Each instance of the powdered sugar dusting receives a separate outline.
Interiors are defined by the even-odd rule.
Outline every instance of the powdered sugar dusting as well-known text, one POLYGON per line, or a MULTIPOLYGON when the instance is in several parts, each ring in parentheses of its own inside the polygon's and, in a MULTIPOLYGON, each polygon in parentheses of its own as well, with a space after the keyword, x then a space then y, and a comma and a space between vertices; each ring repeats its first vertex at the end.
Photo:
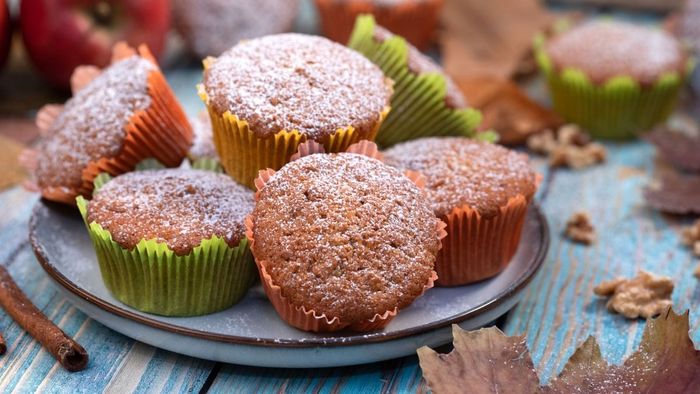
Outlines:
POLYGON ((281 33, 290 30, 299 6, 299 0, 175 0, 172 3, 176 28, 183 37, 191 50, 200 57, 211 56, 217 56, 229 49, 241 40, 254 38, 270 34, 281 33))
POLYGON ((147 78, 150 72, 157 69, 152 63, 138 56, 132 56, 108 67, 96 78, 67 101, 63 110, 50 127, 40 145, 40 157, 36 173, 40 187, 55 186, 78 187, 81 183, 82 170, 91 162, 104 157, 113 157, 120 152, 126 133, 124 129, 135 112, 148 108, 151 102, 147 89, 147 78))
POLYGON ((290 130, 296 129, 311 138, 317 140, 334 133, 339 129, 353 126, 360 131, 367 132, 378 122, 380 112, 389 104, 391 89, 386 82, 382 71, 359 53, 321 37, 298 34, 280 34, 242 42, 216 59, 205 73, 204 86, 214 108, 219 113, 230 111, 249 123, 252 131, 262 137, 272 135, 283 129, 290 130))
POLYGON ((437 220, 419 189, 398 171, 374 159, 356 154, 314 154, 289 163, 272 176, 261 191, 254 212, 255 243, 253 251, 257 261, 264 261, 274 283, 280 286, 284 295, 293 302, 348 322, 363 321, 388 310, 405 307, 421 294, 430 276, 440 243, 436 230, 437 220))
POLYGON ((226 175, 199 170, 167 169, 134 172, 118 176, 103 186, 94 196, 88 207, 88 221, 95 221, 111 233, 114 241, 127 248, 133 248, 141 239, 153 239, 165 243, 179 255, 186 255, 203 240, 216 235, 223 238, 234 248, 244 236, 244 219, 253 209, 253 193, 233 181, 226 175))
POLYGON ((630 75, 643 84, 653 84, 665 72, 685 72, 686 58, 679 42, 666 32, 623 22, 602 22, 598 21, 583 24, 553 39, 547 46, 548 53, 556 67, 560 69, 570 67, 582 70, 596 83, 602 83, 615 76, 630 75))
POLYGON ((218 156, 213 139, 213 132, 210 117, 206 111, 202 111, 195 117, 190 117, 190 122, 192 126, 194 135, 193 144, 189 152, 191 157, 195 159, 206 158, 213 158, 218 159, 218 156))
POLYGON ((509 199, 521 194, 528 198, 534 195, 536 175, 529 165, 527 156, 498 145, 457 137, 425 138, 399 144, 384 152, 386 163, 404 170, 408 169, 420 172, 426 177, 426 192, 436 215, 441 216, 448 214, 453 208, 467 205, 486 216, 495 215, 500 207, 505 206, 509 199))

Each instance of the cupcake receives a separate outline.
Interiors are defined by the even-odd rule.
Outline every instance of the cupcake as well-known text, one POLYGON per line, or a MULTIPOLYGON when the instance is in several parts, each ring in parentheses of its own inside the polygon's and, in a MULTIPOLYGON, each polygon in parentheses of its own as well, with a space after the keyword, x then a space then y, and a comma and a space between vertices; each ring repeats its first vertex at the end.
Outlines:
POLYGON ((689 60, 680 43, 665 31, 620 22, 596 21, 585 23, 559 34, 550 40, 538 39, 536 43, 536 54, 538 62, 547 79, 555 110, 568 121, 581 125, 596 137, 615 139, 626 139, 648 130, 669 116, 675 106, 681 87, 687 77, 689 69, 689 60))
POLYGON ((192 143, 192 130, 183 111, 152 56, 145 46, 140 47, 138 53, 123 44, 118 44, 114 49, 113 64, 101 71, 91 65, 77 68, 72 78, 73 96, 63 105, 52 105, 42 108, 37 115, 37 124, 42 132, 42 138, 37 149, 24 155, 31 164, 36 184, 44 198, 69 204, 74 204, 77 195, 89 196, 92 191, 94 177, 103 172, 116 175, 133 170, 138 163, 147 158, 152 158, 169 167, 180 165, 192 143))
POLYGON ((214 142, 211 121, 207 112, 203 111, 196 116, 189 119, 193 130, 193 143, 188 153, 188 157, 192 168, 199 169, 203 169, 218 172, 222 172, 219 157, 214 142))
POLYGON ((370 16, 363 16, 358 19, 350 41, 349 46, 366 56, 380 67, 395 83, 394 87, 395 91, 391 103, 392 111, 382 125, 376 138, 378 144, 385 147, 404 141, 429 136, 455 136, 474 137, 481 118, 480 112, 467 106, 466 100, 452 79, 436 63, 409 44, 402 38, 375 24, 374 19, 370 16))
POLYGON ((392 91, 391 84, 379 68, 358 53, 324 38, 299 34, 281 34, 242 42, 219 57, 206 59, 203 83, 199 85, 200 94, 208 108, 212 123, 215 142, 225 171, 238 182, 250 187, 259 170, 267 168, 277 169, 286 163, 301 142, 308 140, 319 142, 330 152, 343 151, 352 143, 362 140, 373 140, 380 125, 387 112, 392 91))
POLYGON ((418 48, 427 49, 434 42, 443 0, 316 0, 320 16, 321 28, 324 35, 336 41, 343 43, 347 42, 357 17, 363 14, 372 14, 380 24, 402 36, 418 48))
POLYGON ((218 56, 242 40, 290 31, 298 11, 299 5, 299 0, 172 0, 172 6, 174 27, 182 37, 188 49, 194 54, 201 58, 208 56, 218 56))
POLYGON ((88 201, 81 196, 76 200, 94 245, 105 285, 116 299, 140 311, 169 316, 188 316, 212 313, 229 307, 242 298, 257 276, 245 235, 244 218, 253 210, 254 200, 252 192, 234 182, 225 175, 202 170, 166 169, 131 172, 112 179, 99 177, 92 200, 88 201))
POLYGON ((361 153, 340 153, 336 154, 311 154, 294 160, 277 171, 263 171, 257 181, 258 189, 254 211, 246 222, 248 235, 265 291, 279 314, 290 325, 308 331, 334 331, 346 328, 355 331, 368 331, 383 328, 399 310, 406 307, 431 286, 435 278, 434 262, 440 247, 441 223, 433 214, 419 187, 401 172, 361 153))
POLYGON ((446 138, 426 138, 400 144, 384 152, 386 163, 402 170, 411 170, 419 172, 425 176, 425 192, 434 214, 447 224, 447 235, 442 242, 442 248, 436 262, 437 284, 443 286, 461 285, 478 281, 494 276, 505 268, 517 250, 528 206, 537 188, 538 176, 530 167, 527 156, 495 144, 461 138, 450 137, 446 138))

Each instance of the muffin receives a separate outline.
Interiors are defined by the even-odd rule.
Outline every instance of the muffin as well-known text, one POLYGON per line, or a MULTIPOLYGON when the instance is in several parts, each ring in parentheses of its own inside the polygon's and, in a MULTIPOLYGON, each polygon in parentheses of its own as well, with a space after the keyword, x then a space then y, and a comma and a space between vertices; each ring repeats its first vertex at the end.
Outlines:
POLYGON ((620 22, 604 21, 585 23, 557 35, 549 41, 540 38, 536 44, 537 60, 547 79, 555 110, 568 121, 579 124, 596 137, 615 139, 626 139, 648 130, 669 116, 675 106, 682 85, 688 76, 689 60, 680 43, 669 34, 661 30, 620 22))
POLYGON ((172 6, 174 27, 182 37, 190 52, 201 58, 208 56, 218 56, 242 40, 290 31, 299 8, 299 0, 172 0, 172 6))
POLYGON ((355 331, 368 331, 383 328, 399 310, 406 307, 432 285, 434 278, 434 262, 440 247, 440 222, 433 214, 419 187, 399 171, 361 153, 340 153, 336 154, 311 154, 294 160, 277 171, 261 172, 254 211, 246 222, 248 235, 265 291, 281 317, 292 326, 309 331, 334 331, 346 328, 355 331))
POLYGON ((219 157, 214 142, 211 121, 207 112, 203 111, 196 116, 189 119, 193 130, 193 143, 188 153, 188 157, 192 168, 209 170, 217 172, 222 172, 219 157))
POLYGON ((192 130, 182 109, 146 46, 141 46, 138 53, 121 43, 115 47, 113 64, 101 71, 93 66, 78 67, 72 79, 73 95, 63 106, 53 105, 44 107, 37 115, 37 123, 43 135, 37 150, 29 152, 28 156, 33 156, 33 172, 36 183, 44 198, 73 205, 77 195, 89 196, 92 191, 94 177, 103 172, 116 175, 133 170, 140 161, 151 157, 170 167, 181 165, 192 142, 192 130))
POLYGON ((424 50, 431 46, 435 38, 440 14, 443 4, 443 0, 315 0, 319 11, 322 33, 333 40, 343 43, 347 42, 357 17, 364 14, 372 14, 378 22, 404 37, 415 46, 424 50))
POLYGON ((384 152, 386 163, 402 170, 414 170, 424 175, 426 182, 424 190, 435 215, 447 224, 447 236, 443 239, 442 248, 436 262, 437 284, 443 286, 455 286, 479 281, 496 275, 505 268, 517 250, 528 206, 536 191, 539 176, 529 167, 527 156, 495 144, 454 137, 441 138, 426 138, 400 144, 384 152))
POLYGON ((311 140, 321 143, 331 152, 343 151, 352 143, 362 140, 373 140, 380 125, 388 110, 392 91, 391 81, 385 78, 381 70, 358 53, 324 38, 299 34, 284 34, 269 36, 240 43, 219 57, 206 59, 203 83, 199 85, 200 94, 208 108, 212 123, 215 142, 225 171, 238 182, 250 187, 259 170, 267 168, 277 169, 286 163, 302 141, 311 140))
POLYGON ((379 145, 386 147, 404 141, 429 136, 456 136, 475 137, 477 127, 481 120, 480 112, 467 106, 466 100, 452 79, 433 61, 403 39, 376 24, 371 16, 363 16, 358 19, 350 41, 349 46, 366 56, 380 67, 395 83, 394 87, 395 91, 391 103, 392 111, 380 128, 376 140, 379 145))
POLYGON ((81 196, 76 200, 94 245, 105 285, 115 298, 137 310, 167 316, 186 316, 206 314, 227 308, 242 298, 257 276, 245 235, 244 218, 252 211, 254 204, 253 193, 224 175, 202 170, 165 169, 132 172, 112 179, 99 177, 92 200, 88 201, 81 196))

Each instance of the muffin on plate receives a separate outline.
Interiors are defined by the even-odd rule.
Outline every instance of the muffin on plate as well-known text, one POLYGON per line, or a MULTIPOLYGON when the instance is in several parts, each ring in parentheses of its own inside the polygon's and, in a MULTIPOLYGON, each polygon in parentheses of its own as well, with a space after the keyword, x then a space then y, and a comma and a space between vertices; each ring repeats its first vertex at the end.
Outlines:
POLYGON ((436 218, 418 186, 401 172, 365 155, 377 153, 375 145, 372 150, 367 150, 365 145, 352 145, 351 153, 323 154, 306 151, 278 171, 262 171, 256 182, 258 189, 254 211, 246 221, 247 233, 265 291, 279 314, 289 324, 303 330, 314 331, 334 331, 346 328, 357 332, 383 328, 399 310, 406 307, 431 286, 434 280, 434 262, 439 249, 443 224, 436 218))
POLYGON ((207 111, 202 111, 197 116, 189 118, 193 131, 193 143, 188 153, 188 157, 192 168, 209 170, 217 172, 222 172, 223 170, 221 166, 218 154, 215 147, 211 122, 207 111))
POLYGON ((212 313, 229 307, 242 298, 257 276, 245 233, 244 218, 252 211, 254 203, 253 193, 224 175, 208 171, 179 169, 163 169, 132 172, 111 179, 107 176, 98 176, 92 200, 88 201, 81 196, 76 199, 94 245, 105 285, 115 298, 137 310, 167 316, 188 316, 212 313))
POLYGON ((621 22, 607 21, 596 21, 585 23, 558 34, 552 39, 537 38, 535 46, 537 60, 547 79, 555 110, 568 121, 579 124, 596 137, 615 139, 626 139, 646 131, 669 116, 675 106, 681 87, 689 74, 690 66, 689 58, 678 40, 662 30, 621 22))
POLYGON ((250 187, 259 170, 267 168, 277 169, 286 163, 302 141, 311 140, 321 143, 331 152, 343 151, 352 143, 362 140, 373 140, 389 108, 392 85, 379 68, 355 51, 321 37, 290 33, 270 36, 242 42, 219 57, 206 59, 203 82, 199 86, 200 94, 208 109, 212 122, 215 142, 225 171, 238 182, 250 187))
POLYGON ((447 224, 447 235, 442 242, 442 248, 436 262, 437 284, 443 286, 461 285, 478 281, 494 276, 505 268, 517 250, 527 210, 537 188, 538 176, 530 167, 527 156, 495 144, 456 137, 420 139, 400 144, 384 152, 386 163, 402 170, 411 170, 419 172, 425 176, 425 192, 435 215, 447 224))
POLYGON ((391 101, 392 110, 379 130, 376 140, 379 145, 386 147, 404 141, 429 136, 456 136, 475 137, 477 127, 481 120, 481 113, 475 109, 469 108, 463 95, 454 82, 439 65, 410 45, 404 39, 377 25, 372 16, 363 16, 358 19, 350 41, 349 46, 366 56, 380 67, 395 83, 394 87, 395 91, 391 101))
POLYGON ((336 41, 343 43, 347 42, 357 17, 364 14, 372 14, 379 23, 402 36, 418 48, 427 49, 435 41, 439 17, 443 4, 443 0, 316 0, 320 17, 321 29, 324 35, 336 41))
POLYGON ((217 56, 242 40, 290 31, 299 9, 299 0, 172 0, 172 6, 174 27, 182 37, 190 52, 202 58, 209 56, 217 56))
POLYGON ((103 172, 116 175, 133 170, 138 163, 148 158, 153 158, 167 166, 178 166, 185 157, 192 141, 192 130, 182 109, 146 46, 140 46, 138 53, 124 44, 119 44, 115 47, 112 64, 101 71, 91 65, 77 68, 72 79, 73 96, 63 105, 46 106, 37 114, 37 124, 42 132, 42 138, 37 149, 25 154, 32 166, 36 185, 44 198, 69 204, 74 204, 77 195, 89 196, 92 191, 94 177, 103 172))

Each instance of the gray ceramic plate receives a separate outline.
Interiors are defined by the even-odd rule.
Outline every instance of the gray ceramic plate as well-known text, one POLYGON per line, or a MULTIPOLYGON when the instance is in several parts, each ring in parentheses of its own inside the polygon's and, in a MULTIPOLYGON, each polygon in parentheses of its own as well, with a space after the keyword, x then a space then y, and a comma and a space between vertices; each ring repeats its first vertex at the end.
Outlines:
POLYGON ((548 248, 549 238, 546 220, 536 206, 529 210, 518 252, 507 269, 495 278, 477 284, 451 288, 433 288, 397 316, 384 330, 361 335, 349 332, 316 334, 299 331, 287 325, 278 317, 259 285, 251 289, 242 301, 228 310, 200 317, 172 318, 143 313, 122 304, 111 296, 103 284, 94 252, 82 220, 74 209, 40 201, 35 207, 30 225, 30 239, 41 265, 57 285, 58 289, 86 314, 116 331, 143 342, 172 351, 211 360, 257 366, 278 367, 323 367, 368 363, 413 354, 421 345, 438 346, 451 341, 450 325, 454 323, 468 329, 474 329, 494 320, 513 307, 544 260, 548 248))

